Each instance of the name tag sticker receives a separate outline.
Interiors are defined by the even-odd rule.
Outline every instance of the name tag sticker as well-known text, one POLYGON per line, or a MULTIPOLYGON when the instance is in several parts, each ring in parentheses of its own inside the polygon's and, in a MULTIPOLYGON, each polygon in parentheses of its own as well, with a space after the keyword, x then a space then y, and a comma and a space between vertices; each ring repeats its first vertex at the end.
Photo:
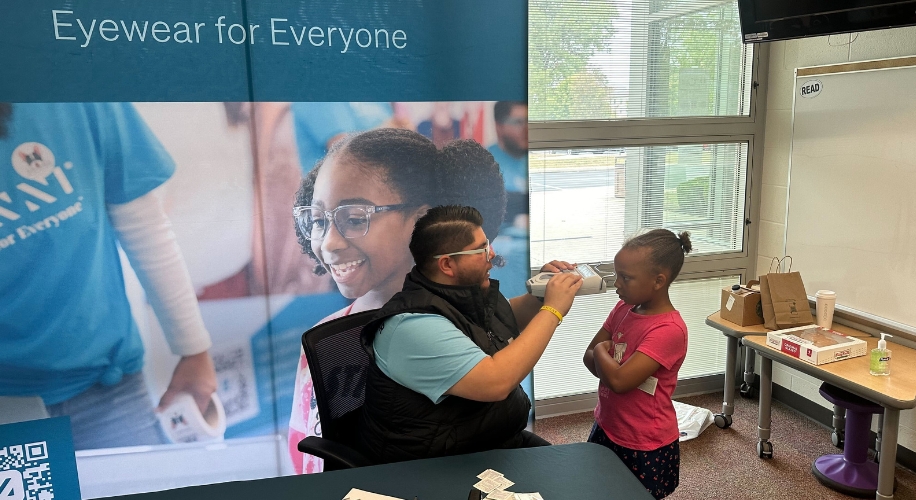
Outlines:
POLYGON ((644 382, 637 388, 650 395, 654 397, 657 388, 658 380, 655 376, 651 376, 644 382))

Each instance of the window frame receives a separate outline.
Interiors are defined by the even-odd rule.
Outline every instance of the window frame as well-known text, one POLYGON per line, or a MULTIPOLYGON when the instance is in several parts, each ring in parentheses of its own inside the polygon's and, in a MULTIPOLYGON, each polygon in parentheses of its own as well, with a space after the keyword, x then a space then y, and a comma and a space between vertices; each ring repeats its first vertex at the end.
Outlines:
POLYGON ((744 242, 742 250, 738 251, 687 257, 682 274, 723 269, 744 269, 743 276, 756 267, 754 260, 756 256, 761 174, 759 166, 763 164, 764 115, 761 111, 761 101, 765 100, 765 80, 768 58, 765 48, 757 47, 755 51, 752 80, 757 83, 753 91, 749 116, 702 118, 679 118, 591 121, 529 122, 529 151, 560 149, 605 148, 635 146, 664 146, 694 144, 748 142, 748 162, 745 183, 745 209, 744 242))
MULTIPOLYGON (((678 281, 733 275, 740 275, 745 282, 756 275, 763 157, 769 47, 765 44, 755 44, 751 67, 749 108, 746 116, 677 117, 657 118, 632 118, 616 120, 565 120, 529 122, 529 151, 560 149, 601 148, 747 142, 747 170, 745 176, 745 219, 742 250, 687 257, 678 281)), ((558 408, 550 413, 570 408, 564 401, 575 406, 583 397, 590 402, 596 392, 548 399, 539 399, 535 390, 537 408, 558 408)), ((704 381, 705 386, 710 387, 709 381, 704 381)), ((531 269, 532 275, 539 270, 531 269)))

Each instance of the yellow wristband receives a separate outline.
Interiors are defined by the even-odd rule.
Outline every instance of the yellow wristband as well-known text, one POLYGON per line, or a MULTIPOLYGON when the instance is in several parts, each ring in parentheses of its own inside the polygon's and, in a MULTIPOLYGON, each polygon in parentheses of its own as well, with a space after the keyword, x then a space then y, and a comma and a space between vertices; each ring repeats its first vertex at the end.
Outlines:
POLYGON ((558 324, 561 324, 564 318, 562 314, 556 309, 550 306, 545 305, 540 308, 540 310, 542 310, 547 311, 551 313, 556 316, 559 322, 558 324))

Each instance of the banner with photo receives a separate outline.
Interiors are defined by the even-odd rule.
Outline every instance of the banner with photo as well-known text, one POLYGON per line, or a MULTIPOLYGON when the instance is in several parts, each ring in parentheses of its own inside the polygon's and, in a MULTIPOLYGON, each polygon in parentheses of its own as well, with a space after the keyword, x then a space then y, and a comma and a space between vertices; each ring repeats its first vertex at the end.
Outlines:
MULTIPOLYGON (((321 471, 321 462, 296 451, 298 439, 321 432, 301 343, 302 332, 332 318, 379 307, 398 290, 413 263, 407 246, 413 221, 407 209, 449 203, 473 204, 485 217, 485 230, 503 266, 491 270, 506 297, 522 294, 529 275, 525 2, 390 0, 247 1, 233 0, 126 2, 121 0, 2 2, 0 67, 10 69, 0 83, 0 406, 31 418, 69 416, 84 499, 205 483, 321 471), (323 207, 333 223, 353 210, 369 210, 364 234, 353 238, 315 237, 302 229, 308 207, 323 207), (370 213, 386 206, 401 214, 370 213)), ((531 377, 522 384, 533 401, 531 377)))

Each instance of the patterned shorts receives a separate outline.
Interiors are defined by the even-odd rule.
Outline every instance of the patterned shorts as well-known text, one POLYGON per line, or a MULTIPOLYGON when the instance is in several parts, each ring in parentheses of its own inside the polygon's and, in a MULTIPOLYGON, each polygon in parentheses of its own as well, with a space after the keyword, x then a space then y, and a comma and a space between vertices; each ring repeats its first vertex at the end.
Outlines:
POLYGON ((651 494, 657 499, 664 498, 675 490, 679 483, 679 467, 680 463, 679 440, 655 450, 649 451, 632 450, 616 444, 610 440, 602 429, 595 423, 589 437, 588 442, 599 444, 612 450, 634 474, 651 494))

